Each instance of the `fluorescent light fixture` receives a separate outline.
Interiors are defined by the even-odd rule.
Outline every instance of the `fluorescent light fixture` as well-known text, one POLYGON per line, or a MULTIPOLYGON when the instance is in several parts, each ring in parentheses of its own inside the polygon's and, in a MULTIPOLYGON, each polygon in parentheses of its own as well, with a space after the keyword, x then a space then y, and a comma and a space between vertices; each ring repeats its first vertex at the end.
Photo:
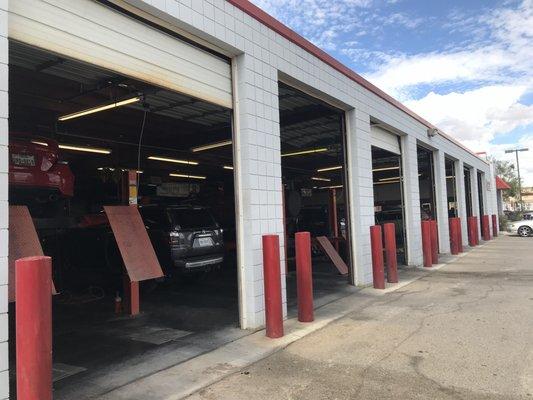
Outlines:
POLYGON ((224 165, 223 168, 227 170, 233 170, 234 168, 233 166, 229 165, 224 165))
POLYGON ((328 148, 316 148, 318 149, 302 150, 304 151, 293 152, 289 153, 281 154, 281 157, 285 157, 303 155, 317 153, 325 152, 328 151, 328 148))
POLYGON ((318 172, 323 172, 337 170, 344 168, 341 166, 331 166, 333 167, 328 167, 315 170, 318 172))
POLYGON ((317 177, 312 177, 311 179, 315 181, 320 181, 331 182, 331 179, 327 178, 317 177))
POLYGON ((109 149, 90 147, 79 146, 66 144, 60 144, 57 146, 61 149, 73 151, 86 152, 90 153, 105 154, 110 154, 111 150, 109 149))
POLYGON ((60 121, 65 121, 83 116, 110 109, 126 105, 137 102, 141 100, 140 95, 135 97, 123 100, 109 104, 95 107, 87 109, 77 112, 62 116, 57 119, 60 121))
POLYGON ((374 172, 385 171, 394 170, 398 170, 401 168, 399 167, 384 167, 382 168, 378 168, 371 170, 374 172))
POLYGON ((379 181, 391 181, 398 180, 399 182, 399 177, 397 176, 394 177, 384 178, 379 179, 379 181))
POLYGON ((198 179, 205 180, 206 178, 206 176, 201 176, 184 174, 174 173, 170 173, 169 176, 174 177, 187 178, 194 179, 198 179))
POLYGON ((318 188, 320 189, 334 189, 343 188, 343 185, 334 185, 332 186, 324 186, 318 188))
POLYGON ((112 171, 116 170, 114 168, 110 167, 98 167, 97 170, 102 171, 107 170, 112 171))
POLYGON ((198 152, 213 149, 215 148, 227 146, 232 144, 232 140, 224 140, 226 141, 217 142, 200 146, 195 147, 191 148, 192 153, 193 152, 198 152))
POLYGON ((400 183, 400 180, 394 180, 396 181, 391 181, 379 182, 375 182, 374 185, 383 185, 387 184, 400 183))
POLYGON ((164 157, 154 156, 149 156, 148 159, 151 160, 167 162, 174 163, 190 165, 198 165, 198 162, 186 160, 176 159, 164 157))
POLYGON ((31 140, 31 143, 43 146, 46 146, 47 148, 48 144, 48 143, 36 140, 31 140))

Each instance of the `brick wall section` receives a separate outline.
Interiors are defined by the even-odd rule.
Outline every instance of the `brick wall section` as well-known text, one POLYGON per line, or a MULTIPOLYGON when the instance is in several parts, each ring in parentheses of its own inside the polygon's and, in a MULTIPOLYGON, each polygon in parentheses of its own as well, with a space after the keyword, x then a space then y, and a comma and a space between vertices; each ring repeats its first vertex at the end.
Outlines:
POLYGON ((7 261, 8 249, 8 137, 8 56, 7 23, 7 0, 0 0, 0 399, 5 399, 9 398, 8 359, 8 299, 7 285, 8 281, 8 265, 7 261))
POLYGON ((450 247, 449 224, 448 220, 449 216, 448 209, 447 181, 445 163, 445 156, 443 151, 437 150, 434 152, 435 178, 435 197, 436 197, 435 201, 437 212, 438 227, 439 247, 439 253, 450 253, 450 247))
POLYGON ((404 182, 404 203, 406 231, 407 249, 407 263, 413 266, 417 266, 423 264, 422 247, 421 221, 420 208, 420 199, 418 169, 417 158, 417 142, 415 137, 411 135, 402 136, 402 162, 404 182))
MULTIPOLYGON (((281 185, 279 155, 279 125, 276 80, 281 76, 305 87, 319 96, 340 103, 347 113, 348 157, 350 186, 353 257, 355 267, 353 283, 363 285, 371 284, 371 264, 368 228, 374 223, 369 120, 373 118, 402 132, 405 198, 409 265, 418 265, 422 263, 420 239, 420 209, 416 149, 417 142, 439 150, 440 161, 446 155, 488 172, 489 166, 445 137, 439 136, 428 138, 426 126, 287 39, 224 0, 128 0, 132 4, 221 47, 229 53, 236 55, 236 82, 238 86, 236 114, 238 122, 236 133, 240 138, 242 146, 236 173, 242 182, 242 199, 239 209, 239 216, 242 226, 241 293, 244 302, 242 312, 243 327, 256 327, 263 324, 263 297, 260 236, 264 233, 282 233, 281 185)), ((439 228, 443 241, 441 251, 448 252, 448 228, 447 215, 444 211, 444 189, 439 187, 440 199, 440 213, 444 222, 439 228)), ((438 185, 442 185, 446 177, 443 163, 439 163, 436 175, 440 177, 438 185)))
MULTIPOLYGON (((371 284, 371 262, 368 232, 374 221, 369 122, 371 118, 390 126, 401 133, 404 153, 402 157, 405 173, 406 214, 409 264, 418 266, 422 261, 420 243, 420 208, 415 146, 419 142, 488 173, 488 165, 447 138, 440 136, 429 138, 424 124, 327 64, 224 0, 127 0, 130 4, 220 47, 233 57, 235 83, 235 133, 239 150, 235 161, 237 182, 240 186, 238 205, 238 223, 241 241, 240 260, 241 327, 254 328, 264 324, 264 316, 261 247, 261 235, 265 233, 278 233, 283 247, 281 170, 280 165, 280 139, 277 82, 279 76, 288 77, 293 81, 310 89, 318 96, 334 100, 346 111, 347 120, 351 231, 355 272, 353 284, 364 285, 371 284)), ((0 218, 0 255, 3 264, 1 277, 7 276, 7 214, 5 205, 7 194, 7 50, 5 14, 7 0, 0 0, 2 22, 0 36, 0 63, 4 64, 0 77, 0 152, 0 201, 3 205, 0 218)), ((440 230, 445 236, 448 221, 440 230)))
POLYGON ((466 198, 466 191, 464 177, 464 164, 462 160, 458 160, 455 162, 456 170, 455 168, 456 174, 457 196, 458 200, 458 215, 461 221, 461 229, 463 246, 467 246, 469 242, 468 241, 467 213, 465 200, 466 198))

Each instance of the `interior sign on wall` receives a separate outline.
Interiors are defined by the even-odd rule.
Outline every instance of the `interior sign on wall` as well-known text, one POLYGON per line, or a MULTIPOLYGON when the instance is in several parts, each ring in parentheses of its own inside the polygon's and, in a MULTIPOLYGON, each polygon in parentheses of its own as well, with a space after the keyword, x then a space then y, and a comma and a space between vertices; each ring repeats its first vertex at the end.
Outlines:
POLYGON ((312 197, 312 189, 308 188, 302 188, 301 191, 301 196, 304 197, 312 197))

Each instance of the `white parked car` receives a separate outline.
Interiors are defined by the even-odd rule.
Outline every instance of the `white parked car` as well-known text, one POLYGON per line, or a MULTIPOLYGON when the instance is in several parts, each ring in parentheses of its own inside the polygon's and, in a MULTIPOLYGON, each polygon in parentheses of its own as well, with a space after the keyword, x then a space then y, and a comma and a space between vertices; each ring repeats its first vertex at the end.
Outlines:
POLYGON ((522 237, 527 237, 533 235, 533 220, 529 219, 531 220, 525 220, 517 221, 509 223, 509 231, 522 237))

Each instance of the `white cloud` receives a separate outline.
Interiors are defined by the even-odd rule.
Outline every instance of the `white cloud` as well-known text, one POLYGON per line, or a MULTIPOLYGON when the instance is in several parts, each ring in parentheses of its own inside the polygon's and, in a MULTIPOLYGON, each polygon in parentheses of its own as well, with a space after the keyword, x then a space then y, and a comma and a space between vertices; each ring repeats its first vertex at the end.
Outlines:
POLYGON ((523 152, 519 152, 519 160, 521 177, 523 182, 523 185, 533 187, 533 134, 523 136, 515 146, 498 144, 500 145, 490 145, 488 149, 491 155, 492 155, 498 159, 510 161, 516 166, 516 157, 514 153, 506 154, 505 150, 520 148, 528 148, 530 151, 523 152))
POLYGON ((533 106, 526 106, 519 103, 519 99, 526 93, 527 86, 509 85, 492 85, 462 92, 453 92, 442 95, 431 92, 421 99, 406 101, 405 104, 414 111, 425 117, 443 130, 464 141, 475 142, 480 147, 472 149, 482 151, 495 136, 506 134, 518 127, 533 124, 533 106))
POLYGON ((403 100, 408 98, 412 88, 418 85, 438 85, 461 82, 490 83, 507 83, 519 80, 533 87, 533 0, 525 0, 516 10, 502 9, 480 16, 476 19, 477 25, 470 21, 467 26, 469 30, 488 30, 488 40, 474 41, 460 48, 442 52, 434 52, 411 55, 392 55, 381 65, 366 77, 384 90, 403 100))
MULTIPOLYGON (((386 26, 402 27, 408 29, 416 29, 424 20, 399 12, 381 12, 379 6, 384 0, 252 0, 252 2, 290 27, 318 46, 326 50, 336 50, 347 47, 341 36, 357 37, 371 34, 375 36, 379 32, 386 26)), ((387 4, 394 4, 398 0, 388 0, 387 4)))
POLYGON ((475 17, 467 17, 457 13, 453 14, 448 25, 450 29, 472 35, 472 39, 459 48, 412 55, 400 54, 377 54, 381 63, 366 77, 378 86, 403 101, 410 108, 462 142, 474 151, 488 151, 503 159, 509 159, 510 155, 504 155, 504 150, 513 145, 495 145, 491 143, 495 138, 503 138, 517 128, 531 127, 532 133, 519 138, 519 144, 531 148, 530 152, 522 154, 521 172, 527 184, 533 185, 533 105, 524 103, 520 100, 533 94, 533 0, 524 0, 515 8, 500 8, 475 17))

